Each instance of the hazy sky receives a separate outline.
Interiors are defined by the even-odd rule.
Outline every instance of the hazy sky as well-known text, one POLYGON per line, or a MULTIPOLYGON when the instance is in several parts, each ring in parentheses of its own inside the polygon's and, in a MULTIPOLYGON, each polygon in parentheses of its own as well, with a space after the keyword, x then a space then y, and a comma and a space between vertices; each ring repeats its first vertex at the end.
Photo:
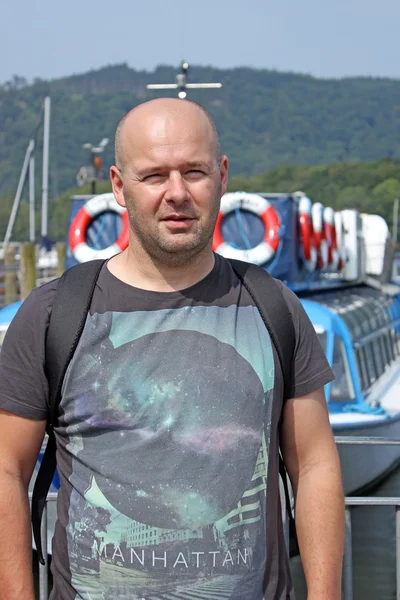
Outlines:
POLYGON ((142 0, 107 0, 67 0, 61 3, 53 0, 22 0, 2 3, 0 33, 0 82, 6 81, 14 74, 27 77, 55 78, 123 62, 137 69, 151 70, 160 63, 178 65, 183 57, 193 64, 209 64, 219 67, 248 66, 306 73, 326 77, 357 75, 387 76, 400 79, 400 0, 142 0))

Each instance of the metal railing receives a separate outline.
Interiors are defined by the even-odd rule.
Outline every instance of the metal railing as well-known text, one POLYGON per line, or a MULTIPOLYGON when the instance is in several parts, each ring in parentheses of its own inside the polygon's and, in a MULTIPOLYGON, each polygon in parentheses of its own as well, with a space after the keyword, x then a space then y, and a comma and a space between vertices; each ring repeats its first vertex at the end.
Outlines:
MULTIPOLYGON (((352 550, 353 546, 352 541, 352 527, 351 508, 357 506, 393 506, 395 510, 396 546, 396 600, 400 600, 400 497, 355 496, 345 497, 345 547, 343 565, 343 575, 342 579, 343 593, 343 600, 353 600, 353 573, 352 550)), ((360 436, 335 436, 336 443, 340 445, 363 445, 386 446, 400 446, 400 439, 395 438, 360 436)))
MULTIPOLYGON (((343 594, 343 600, 353 600, 353 563, 352 556, 353 552, 352 535, 352 507, 359 506, 392 506, 395 508, 396 546, 396 600, 400 600, 400 497, 355 496, 345 497, 345 547, 344 551, 342 584, 343 594)), ((39 564, 39 600, 48 600, 49 594, 47 544, 47 504, 46 502, 44 509, 41 527, 41 532, 42 548, 45 561, 44 565, 39 564)), ((400 446, 400 439, 392 438, 374 437, 336 436, 335 440, 337 444, 348 445, 374 445, 378 446, 389 445, 400 446)), ((57 501, 57 493, 49 493, 47 497, 47 502, 53 502, 57 501)))
POLYGON ((343 566, 343 576, 342 580, 343 588, 343 596, 344 600, 353 600, 353 578, 352 573, 353 569, 352 560, 352 533, 351 510, 352 506, 395 506, 396 534, 396 600, 400 600, 400 497, 346 497, 345 520, 346 533, 345 542, 345 548, 343 566))

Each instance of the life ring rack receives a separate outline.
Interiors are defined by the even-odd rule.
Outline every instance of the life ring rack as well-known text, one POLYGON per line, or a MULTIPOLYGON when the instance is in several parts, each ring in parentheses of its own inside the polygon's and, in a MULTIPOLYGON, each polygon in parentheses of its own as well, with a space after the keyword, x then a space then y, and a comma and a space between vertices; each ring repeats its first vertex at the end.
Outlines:
POLYGON ((308 196, 302 195, 299 200, 299 224, 301 244, 303 262, 308 272, 314 272, 317 266, 318 258, 318 253, 312 218, 312 204, 308 196))
POLYGON ((328 264, 331 270, 336 271, 340 270, 339 268, 340 258, 341 260, 339 249, 338 249, 336 228, 335 215, 334 210, 330 207, 325 207, 323 215, 325 227, 326 237, 328 241, 328 264))
POLYGON ((83 205, 72 220, 69 230, 69 243, 72 253, 76 260, 80 263, 95 259, 104 259, 109 258, 125 249, 128 245, 129 239, 129 225, 128 214, 125 208, 120 206, 116 201, 113 193, 105 193, 91 198, 83 205), (123 220, 123 226, 121 234, 115 242, 106 248, 99 249, 91 248, 86 241, 86 236, 87 230, 91 222, 98 216, 105 212, 114 212, 120 214, 123 220))
POLYGON ((324 217, 324 206, 319 202, 312 204, 312 212, 311 210, 314 231, 318 254, 317 268, 324 270, 329 266, 329 246, 327 238, 324 217))
POLYGON ((276 210, 268 200, 257 194, 244 192, 234 192, 232 193, 227 193, 222 197, 220 211, 216 223, 213 241, 213 250, 225 257, 241 260, 259 265, 263 265, 271 260, 277 251, 281 240, 281 220, 276 210), (230 244, 223 238, 222 231, 222 222, 225 215, 237 209, 246 210, 259 216, 264 225, 265 231, 264 238, 257 246, 247 249, 236 248, 230 244))

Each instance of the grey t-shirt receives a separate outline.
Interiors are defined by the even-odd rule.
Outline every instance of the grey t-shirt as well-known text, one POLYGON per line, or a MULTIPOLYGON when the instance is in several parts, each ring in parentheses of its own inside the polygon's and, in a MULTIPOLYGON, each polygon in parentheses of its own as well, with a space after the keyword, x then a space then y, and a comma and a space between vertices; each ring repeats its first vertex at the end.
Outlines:
MULTIPOLYGON (((56 432, 61 486, 58 498, 58 518, 53 544, 53 600, 222 600, 288 600, 293 594, 282 529, 278 484, 278 429, 282 406, 283 377, 270 337, 257 309, 225 259, 217 255, 214 269, 202 281, 183 291, 163 293, 145 291, 124 284, 103 267, 82 336, 64 379, 59 422, 56 432)), ((44 339, 57 282, 52 282, 32 292, 11 324, 0 355, 0 408, 33 419, 47 419, 48 388, 44 370, 44 339)), ((296 296, 282 286, 294 323, 296 338, 293 375, 293 396, 306 395, 334 378, 314 331, 296 296)))

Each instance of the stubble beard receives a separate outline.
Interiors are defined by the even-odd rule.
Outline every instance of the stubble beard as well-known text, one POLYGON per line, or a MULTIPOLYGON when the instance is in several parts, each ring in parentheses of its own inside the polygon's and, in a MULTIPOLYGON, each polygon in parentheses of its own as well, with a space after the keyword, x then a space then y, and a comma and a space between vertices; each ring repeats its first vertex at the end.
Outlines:
POLYGON ((209 245, 212 239, 220 205, 220 198, 221 186, 220 185, 215 196, 211 211, 206 222, 196 221, 196 230, 187 234, 181 233, 170 234, 164 233, 159 229, 156 222, 153 228, 136 216, 133 203, 126 199, 126 204, 128 213, 131 232, 139 245, 147 256, 155 263, 166 266, 174 267, 179 266, 186 266, 195 260, 209 245))

